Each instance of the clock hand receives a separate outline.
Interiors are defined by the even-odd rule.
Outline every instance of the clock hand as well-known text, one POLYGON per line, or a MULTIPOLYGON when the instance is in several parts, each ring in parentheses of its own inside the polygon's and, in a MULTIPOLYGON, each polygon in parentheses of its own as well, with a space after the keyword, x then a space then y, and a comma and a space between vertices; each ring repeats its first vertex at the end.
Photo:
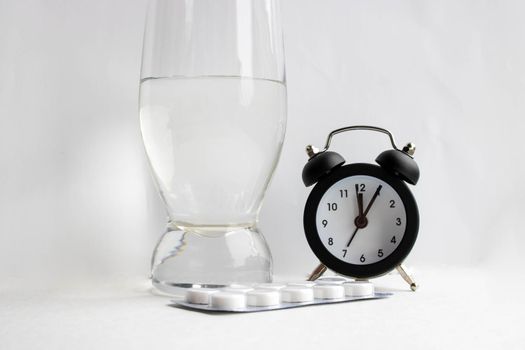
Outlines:
POLYGON ((377 197, 377 195, 378 197, 381 189, 382 189, 382 185, 379 185, 369 203, 363 215, 366 219, 366 216, 374 202, 377 197))
POLYGON ((359 215, 358 216, 359 218, 363 217, 363 194, 358 192, 358 184, 355 184, 356 194, 359 211, 359 215))

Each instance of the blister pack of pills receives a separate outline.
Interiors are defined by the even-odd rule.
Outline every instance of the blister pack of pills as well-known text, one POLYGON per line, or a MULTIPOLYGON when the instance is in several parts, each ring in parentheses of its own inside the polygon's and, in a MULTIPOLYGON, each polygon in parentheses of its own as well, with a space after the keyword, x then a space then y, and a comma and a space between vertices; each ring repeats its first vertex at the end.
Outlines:
POLYGON ((313 282, 308 281, 284 283, 266 283, 251 285, 240 285, 236 284, 223 288, 191 288, 186 291, 184 300, 174 300, 172 305, 189 309, 214 312, 253 312, 283 309, 314 305, 347 302, 361 300, 385 298, 392 294, 375 291, 372 283, 364 281, 354 281, 341 277, 326 277, 313 282))

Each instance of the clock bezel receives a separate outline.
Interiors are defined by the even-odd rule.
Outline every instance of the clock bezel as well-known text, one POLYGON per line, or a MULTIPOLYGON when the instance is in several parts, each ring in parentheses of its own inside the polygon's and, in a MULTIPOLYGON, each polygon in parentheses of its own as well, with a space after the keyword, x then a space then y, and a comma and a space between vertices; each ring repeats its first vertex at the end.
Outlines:
POLYGON ((334 169, 326 176, 319 180, 310 193, 305 206, 303 222, 306 238, 311 249, 320 261, 330 269, 337 273, 350 277, 361 278, 377 277, 387 273, 403 262, 412 249, 417 238, 419 226, 419 213, 415 199, 407 186, 402 180, 395 177, 376 165, 367 163, 352 163, 334 169), (383 181, 392 187, 400 197, 404 205, 406 214, 406 226, 404 235, 400 243, 389 256, 375 263, 363 265, 357 265, 342 261, 327 250, 320 238, 317 230, 316 217, 318 206, 325 192, 333 185, 341 179, 358 175, 363 175, 373 177, 383 181))

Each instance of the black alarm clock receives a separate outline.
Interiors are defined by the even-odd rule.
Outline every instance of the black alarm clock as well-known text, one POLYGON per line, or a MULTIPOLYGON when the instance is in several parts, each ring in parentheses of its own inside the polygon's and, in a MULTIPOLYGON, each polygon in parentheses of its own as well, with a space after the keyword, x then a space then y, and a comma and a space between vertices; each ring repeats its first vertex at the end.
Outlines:
POLYGON ((401 265, 413 247, 418 235, 419 223, 419 214, 417 204, 407 184, 416 185, 420 175, 418 166, 413 157, 415 146, 410 143, 401 149, 397 147, 391 133, 386 129, 370 126, 351 126, 332 131, 328 137, 324 149, 320 151, 311 146, 306 146, 309 159, 302 172, 302 178, 306 187, 316 184, 306 202, 303 221, 306 238, 310 247, 322 264, 310 275, 310 280, 316 279, 328 268, 336 273, 358 279, 366 279, 383 275, 396 268, 414 291, 417 286, 401 265), (345 160, 340 154, 328 150, 333 136, 339 133, 355 130, 365 130, 381 132, 389 136, 392 148, 381 153, 376 159, 377 164, 361 163, 345 164, 345 160))

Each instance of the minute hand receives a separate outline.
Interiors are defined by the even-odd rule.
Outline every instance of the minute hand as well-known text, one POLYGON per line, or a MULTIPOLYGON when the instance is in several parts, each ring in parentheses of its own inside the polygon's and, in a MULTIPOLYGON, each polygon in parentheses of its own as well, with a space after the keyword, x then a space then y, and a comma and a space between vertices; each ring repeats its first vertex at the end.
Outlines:
POLYGON ((382 188, 382 185, 379 185, 369 203, 363 214, 363 217, 366 217, 375 200, 379 194, 382 188))

